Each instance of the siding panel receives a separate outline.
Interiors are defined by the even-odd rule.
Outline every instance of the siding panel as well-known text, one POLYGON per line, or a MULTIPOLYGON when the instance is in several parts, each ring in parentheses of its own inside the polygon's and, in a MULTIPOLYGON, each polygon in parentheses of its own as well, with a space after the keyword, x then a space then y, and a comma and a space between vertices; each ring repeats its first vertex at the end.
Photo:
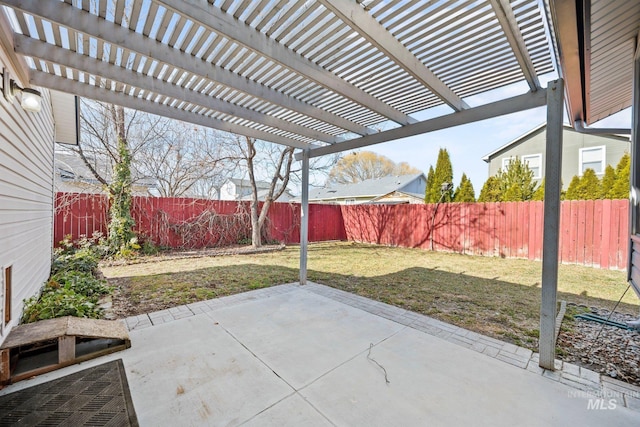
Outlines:
MULTIPOLYGON (((43 90, 43 107, 41 113, 26 113, 20 106, 18 98, 11 104, 0 98, 0 266, 1 306, 4 307, 4 268, 12 265, 12 281, 11 322, 6 325, 0 325, 0 343, 5 339, 11 327, 17 324, 21 315, 23 300, 37 293, 49 274, 51 256, 53 204, 53 171, 54 125, 48 92, 43 90)), ((4 52, 0 52, 0 61, 7 63, 4 52)))

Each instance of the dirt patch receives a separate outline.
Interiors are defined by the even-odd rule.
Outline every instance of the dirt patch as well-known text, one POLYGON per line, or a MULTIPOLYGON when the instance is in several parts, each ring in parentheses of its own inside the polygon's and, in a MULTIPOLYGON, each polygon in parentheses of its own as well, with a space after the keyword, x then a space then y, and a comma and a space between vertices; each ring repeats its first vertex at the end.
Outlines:
POLYGON ((173 260, 221 256, 257 254, 278 251, 287 248, 283 243, 279 245, 265 245, 258 248, 244 245, 230 246, 222 248, 210 248, 194 250, 181 250, 163 251, 155 255, 141 255, 132 259, 106 260, 101 262, 101 266, 105 267, 151 263, 173 260))

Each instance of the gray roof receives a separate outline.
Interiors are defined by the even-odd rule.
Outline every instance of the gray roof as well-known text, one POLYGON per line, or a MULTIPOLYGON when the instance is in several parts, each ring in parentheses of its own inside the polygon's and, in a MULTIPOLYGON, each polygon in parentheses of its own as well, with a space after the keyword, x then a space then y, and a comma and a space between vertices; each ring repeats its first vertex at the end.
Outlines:
MULTIPOLYGON (((231 178, 228 180, 237 186, 244 188, 250 188, 251 184, 250 180, 246 179, 235 178, 231 178)), ((258 181, 260 180, 256 181, 256 185, 258 189, 269 189, 270 187, 270 182, 264 181, 258 181)))
MULTIPOLYGON (((92 184, 100 185, 100 183, 95 177, 78 154, 73 151, 65 149, 56 149, 54 159, 56 179, 64 181, 74 181, 92 184)), ((94 163, 97 170, 107 181, 110 181, 112 173, 112 167, 103 161, 98 161, 94 163)), ((150 187, 155 186, 155 179, 148 177, 142 177, 132 168, 133 181, 137 185, 146 186, 150 187)), ((88 160, 93 162, 93 159, 88 160)))
POLYGON ((422 173, 399 176, 391 176, 367 180, 352 184, 334 184, 320 188, 309 190, 309 200, 322 200, 351 198, 370 197, 375 198, 400 190, 408 184, 413 181, 425 175, 422 173))

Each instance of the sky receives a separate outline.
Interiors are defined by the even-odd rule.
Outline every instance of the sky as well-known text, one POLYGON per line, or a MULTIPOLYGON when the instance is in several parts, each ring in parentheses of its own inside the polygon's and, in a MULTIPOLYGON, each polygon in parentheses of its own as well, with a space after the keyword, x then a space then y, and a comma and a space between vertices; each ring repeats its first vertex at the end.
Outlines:
MULTIPOLYGON (((439 149, 445 148, 449 151, 454 174, 454 184, 458 186, 463 172, 471 179, 477 196, 488 176, 488 164, 481 160, 483 156, 510 142, 546 121, 546 106, 465 125, 367 147, 362 149, 384 155, 397 163, 405 162, 427 173, 430 165, 435 166, 439 149)), ((465 99, 469 105, 473 106, 525 93, 529 90, 525 82, 521 82, 487 93, 465 99)), ((631 121, 631 110, 627 109, 593 125, 595 127, 629 128, 631 121)), ((431 116, 446 114, 450 111, 447 107, 436 107, 431 116)), ((546 83, 556 77, 551 75, 541 80, 542 87, 546 87, 546 83)), ((430 117, 415 115, 418 119, 423 120, 430 117)))

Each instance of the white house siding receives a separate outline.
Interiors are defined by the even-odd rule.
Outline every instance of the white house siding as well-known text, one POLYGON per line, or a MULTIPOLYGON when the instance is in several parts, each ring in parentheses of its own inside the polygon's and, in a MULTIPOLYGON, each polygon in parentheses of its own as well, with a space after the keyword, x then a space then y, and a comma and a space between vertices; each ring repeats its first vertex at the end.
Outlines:
MULTIPOLYGON (((42 111, 38 113, 28 113, 20 107, 19 98, 10 104, 0 94, 0 272, 0 313, 0 343, 5 339, 10 329, 17 324, 22 312, 23 300, 37 293, 49 274, 51 261, 53 204, 53 175, 54 123, 48 91, 43 91, 43 102, 42 111), (4 284, 5 268, 12 266, 11 322, 4 324, 4 309, 5 305, 4 284)), ((0 60, 2 64, 8 64, 4 52, 0 52, 0 60)))

